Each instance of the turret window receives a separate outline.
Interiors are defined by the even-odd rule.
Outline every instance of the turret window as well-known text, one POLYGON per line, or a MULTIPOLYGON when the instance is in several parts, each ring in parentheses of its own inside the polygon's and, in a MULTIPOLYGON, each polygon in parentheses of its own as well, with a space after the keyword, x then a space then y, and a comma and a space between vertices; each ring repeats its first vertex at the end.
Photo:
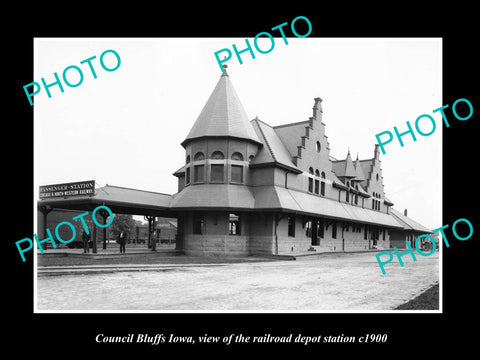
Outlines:
POLYGON ((222 164, 213 164, 211 165, 210 180, 212 182, 224 182, 224 165, 222 164))
POLYGON ((234 152, 231 157, 232 161, 233 160, 243 161, 244 159, 243 155, 242 154, 238 152, 234 152))
POLYGON ((194 182, 196 183, 205 181, 205 165, 195 165, 194 168, 194 182))
POLYGON ((194 157, 194 161, 200 161, 205 159, 205 156, 203 152, 197 152, 194 157))
POLYGON ((223 153, 220 151, 214 151, 211 156, 211 159, 222 160, 225 158, 223 153))
POLYGON ((235 165, 231 165, 231 182, 238 183, 243 183, 243 166, 235 165))

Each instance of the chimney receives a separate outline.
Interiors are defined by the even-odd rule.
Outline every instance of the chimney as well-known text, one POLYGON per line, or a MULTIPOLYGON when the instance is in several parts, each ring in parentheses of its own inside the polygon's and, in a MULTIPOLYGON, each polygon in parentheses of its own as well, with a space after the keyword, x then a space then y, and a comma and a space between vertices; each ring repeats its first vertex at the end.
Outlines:
POLYGON ((379 145, 380 144, 375 144, 374 157, 375 159, 379 159, 380 154, 379 145))
POLYGON ((407 209, 404 209, 404 216, 407 216, 407 209))
POLYGON ((323 112, 321 104, 322 100, 321 98, 317 97, 318 98, 314 98, 315 102, 314 106, 313 107, 313 116, 316 120, 317 119, 319 118, 318 114, 323 112))

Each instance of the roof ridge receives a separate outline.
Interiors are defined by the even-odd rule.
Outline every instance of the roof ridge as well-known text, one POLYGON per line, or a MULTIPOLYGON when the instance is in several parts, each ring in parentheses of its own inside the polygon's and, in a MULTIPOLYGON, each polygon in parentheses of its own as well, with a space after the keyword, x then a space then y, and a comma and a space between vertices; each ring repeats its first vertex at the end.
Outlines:
POLYGON ((107 184, 103 187, 99 189, 102 189, 106 187, 111 187, 123 189, 132 190, 136 191, 147 192, 157 194, 159 194, 171 196, 171 194, 164 193, 147 190, 138 189, 126 187, 113 185, 112 185, 107 184))
MULTIPOLYGON (((278 162, 275 156, 262 128, 258 125, 259 130, 262 136, 269 151, 272 157, 275 162, 278 162)), ((251 121, 261 122, 268 126, 270 126, 259 119, 257 118, 251 121)))
POLYGON ((281 125, 274 126, 271 128, 278 128, 297 125, 304 123, 310 123, 310 120, 306 120, 304 121, 297 122, 291 123, 289 123, 281 125))
POLYGON ((262 120, 257 117, 254 119, 250 120, 250 122, 251 122, 255 121, 260 122, 267 126, 273 128, 271 129, 275 128, 273 127, 269 124, 262 120))

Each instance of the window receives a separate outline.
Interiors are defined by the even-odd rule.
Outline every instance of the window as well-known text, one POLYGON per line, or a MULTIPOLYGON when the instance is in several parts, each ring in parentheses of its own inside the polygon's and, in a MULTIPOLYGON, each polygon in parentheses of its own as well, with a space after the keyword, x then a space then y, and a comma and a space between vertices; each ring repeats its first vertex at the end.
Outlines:
POLYGON ((288 219, 288 236, 291 237, 295 237, 295 217, 293 216, 289 216, 288 219))
POLYGON ((194 168, 194 182, 204 182, 204 175, 205 169, 204 171, 205 166, 203 165, 195 165, 194 168))
POLYGON ((185 173, 186 171, 186 179, 185 181, 187 185, 190 183, 190 169, 192 168, 188 167, 187 166, 185 173))
POLYGON ((256 157, 254 155, 250 155, 249 158, 249 162, 250 162, 256 157))
POLYGON ((212 164, 211 166, 210 181, 213 182, 224 182, 224 165, 222 164, 212 164))
POLYGON ((323 196, 325 195, 325 182, 322 181, 321 184, 320 194, 323 196))
POLYGON ((220 151, 214 151, 211 156, 211 159, 222 160, 224 159, 224 154, 220 151))
POLYGON ((243 183, 243 166, 235 165, 231 165, 231 182, 242 183, 243 183))
POLYGON ((312 193, 313 191, 313 178, 310 178, 309 176, 308 181, 308 192, 312 193))
POLYGON ((313 175, 314 173, 313 169, 311 166, 309 169, 309 174, 313 175))
POLYGON ((317 141, 316 144, 316 151, 319 152, 320 152, 321 148, 321 145, 319 141, 317 141))
POLYGON ((198 161, 206 159, 205 158, 204 154, 201 152, 197 152, 194 157, 194 161, 198 161))
POLYGON ((315 170, 315 175, 316 177, 320 177, 320 173, 318 169, 315 170))
POLYGON ((380 180, 379 179, 379 176, 377 172, 376 177, 376 181, 380 180))
POLYGON ((346 202, 349 202, 349 192, 347 189, 346 194, 346 202))
POLYGON ((332 238, 335 239, 336 239, 337 233, 337 225, 336 221, 333 221, 332 226, 332 238))
POLYGON ((242 154, 238 152, 234 152, 231 157, 232 160, 236 160, 243 161, 244 159, 243 155, 242 154))
POLYGON ((315 179, 315 194, 319 194, 319 182, 320 184, 319 180, 315 179))
POLYGON ((325 174, 322 170, 321 177, 323 179, 325 179, 325 174))
POLYGON ((194 215, 193 222, 193 234, 196 234, 201 235, 205 234, 205 216, 202 214, 195 213, 194 215))
POLYGON ((241 235, 241 219, 239 214, 234 213, 230 213, 229 216, 229 234, 232 235, 241 235))
POLYGON ((355 194, 355 201, 354 199, 355 205, 358 205, 358 194, 355 194))
POLYGON ((188 155, 186 159, 186 162, 187 164, 190 163, 191 159, 190 160, 190 155, 188 155))

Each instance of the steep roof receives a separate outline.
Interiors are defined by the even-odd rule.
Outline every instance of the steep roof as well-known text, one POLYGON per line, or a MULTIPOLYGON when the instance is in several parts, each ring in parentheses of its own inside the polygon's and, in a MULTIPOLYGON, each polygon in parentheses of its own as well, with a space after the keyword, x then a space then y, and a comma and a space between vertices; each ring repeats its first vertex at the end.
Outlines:
POLYGON ((356 171, 350 155, 350 151, 349 150, 347 156, 345 160, 337 161, 332 161, 332 169, 335 173, 337 177, 347 177, 352 178, 356 176, 356 171))
POLYGON ((260 144, 260 141, 252 126, 226 71, 226 69, 222 74, 218 82, 186 138, 182 143, 184 147, 190 140, 203 137, 230 137, 246 139, 260 144))
POLYGON ((402 228, 402 226, 392 215, 339 202, 335 200, 311 195, 306 193, 278 186, 258 186, 253 188, 255 202, 255 209, 260 210, 275 210, 280 209, 290 211, 297 213, 341 219, 348 221, 359 222, 385 226, 393 228, 402 228))
POLYGON ((355 172, 356 175, 355 180, 360 181, 362 181, 366 180, 366 177, 363 170, 361 164, 360 166, 360 161, 357 154, 357 158, 354 164, 355 172))
POLYGON ((408 230, 412 230, 429 233, 432 233, 431 229, 429 229, 408 217, 403 214, 392 208, 393 209, 390 209, 392 215, 396 218, 399 223, 403 225, 404 229, 408 230))
POLYGON ((210 184, 198 184, 185 187, 181 192, 174 194, 170 206, 172 210, 184 209, 205 209, 209 208, 222 209, 254 209, 255 201, 250 187, 227 184, 215 184, 215 186, 210 186, 210 184))
POLYGON ((250 122, 264 145, 260 150, 250 164, 251 167, 258 167, 264 165, 275 165, 286 168, 295 172, 300 173, 302 172, 295 165, 289 152, 274 129, 270 126, 257 118, 250 122))

